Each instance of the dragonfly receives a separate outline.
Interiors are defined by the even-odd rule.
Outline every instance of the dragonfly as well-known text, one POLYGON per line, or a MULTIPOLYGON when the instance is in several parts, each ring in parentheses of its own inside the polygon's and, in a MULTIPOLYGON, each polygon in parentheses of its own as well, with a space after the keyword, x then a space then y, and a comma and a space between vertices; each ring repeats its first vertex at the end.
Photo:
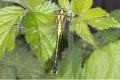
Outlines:
POLYGON ((55 75, 57 74, 57 70, 58 70, 57 66, 58 62, 58 57, 60 44, 61 38, 63 34, 66 23, 66 10, 63 8, 59 8, 61 9, 57 11, 59 12, 56 13, 58 13, 56 21, 56 30, 57 36, 56 45, 55 52, 54 61, 52 69, 52 74, 55 75))

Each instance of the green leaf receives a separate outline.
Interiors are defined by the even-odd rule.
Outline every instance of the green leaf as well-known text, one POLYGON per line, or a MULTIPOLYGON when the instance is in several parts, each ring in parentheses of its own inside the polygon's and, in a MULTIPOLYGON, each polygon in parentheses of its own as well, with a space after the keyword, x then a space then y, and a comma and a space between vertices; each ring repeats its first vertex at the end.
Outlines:
POLYGON ((16 76, 14 68, 10 67, 11 66, 7 66, 3 64, 2 63, 1 61, 0 64, 0 79, 13 79, 13 80, 17 77, 16 76))
POLYGON ((109 41, 112 41, 113 42, 119 39, 120 38, 120 34, 118 33, 120 33, 120 29, 112 29, 114 28, 106 30, 99 31, 99 32, 103 37, 109 41))
POLYGON ((21 0, 1 0, 3 1, 10 2, 15 2, 17 3, 21 0))
POLYGON ((93 37, 90 31, 89 32, 88 24, 87 26, 86 22, 78 20, 80 19, 78 18, 76 18, 70 26, 70 30, 73 31, 74 31, 85 40, 95 46, 95 42, 93 37))
POLYGON ((113 17, 120 23, 120 9, 117 9, 113 11, 109 14, 112 16, 113 17))
POLYGON ((38 5, 43 3, 44 0, 21 0, 19 4, 20 4, 26 7, 27 8, 31 9, 32 10, 36 9, 38 5))
MULTIPOLYGON (((118 33, 120 33, 120 29, 113 29, 112 27, 112 29, 101 31, 99 31, 102 36, 109 41, 113 41, 111 42, 118 40, 120 38, 120 34, 118 33)), ((113 11, 109 14, 113 17, 120 23, 120 15, 119 17, 120 13, 120 10, 118 9, 113 11)))
POLYGON ((120 26, 114 18, 110 17, 110 15, 106 12, 100 8, 92 8, 94 9, 89 9, 89 10, 85 12, 85 14, 84 18, 88 23, 89 24, 93 27, 101 30, 102 29, 107 29, 111 27, 120 27, 120 26))
POLYGON ((106 12, 104 12, 106 11, 102 9, 98 7, 99 8, 95 8, 89 9, 89 10, 85 12, 84 17, 85 20, 95 19, 95 18, 108 17, 110 15, 106 12))
POLYGON ((113 27, 120 27, 120 25, 114 18, 110 17, 104 18, 105 17, 101 18, 94 18, 90 20, 88 20, 88 24, 95 28, 100 30, 107 29, 113 27))
POLYGON ((2 72, 0 73, 0 78, 2 78, 1 76, 6 76, 4 77, 9 79, 11 75, 12 80, 13 79, 17 79, 15 78, 24 79, 38 79, 42 78, 42 77, 45 73, 43 64, 40 63, 37 58, 35 58, 33 51, 29 50, 28 52, 27 48, 23 47, 21 48, 16 46, 15 50, 11 52, 10 53, 6 52, 4 57, 3 58, 1 62, 3 65, 3 66, 0 70, 0 71, 4 70, 2 74, 2 72), (5 72, 6 70, 7 72, 7 73, 5 72), (14 75, 16 76, 13 76, 14 75))
POLYGON ((79 15, 87 11, 92 5, 93 0, 72 0, 71 3, 72 9, 75 13, 79 15))
POLYGON ((68 0, 58 0, 59 6, 68 10, 70 9, 70 4, 68 0))
POLYGON ((58 9, 58 6, 54 4, 56 3, 54 3, 50 2, 52 1, 48 1, 44 0, 46 1, 42 0, 32 0, 34 1, 28 0, 20 0, 22 1, 18 4, 20 4, 26 8, 31 10, 30 11, 32 10, 34 12, 42 12, 48 14, 52 12, 54 12, 54 10, 58 9))
POLYGON ((36 9, 39 4, 43 4, 41 3, 45 0, 2 0, 5 1, 10 2, 17 3, 26 8, 32 10, 36 9))
POLYGON ((71 4, 71 7, 73 11, 75 14, 79 14, 79 9, 78 11, 79 7, 76 1, 77 0, 72 0, 70 4, 71 4))
POLYGON ((114 18, 110 17, 110 15, 106 12, 100 8, 96 8, 90 9, 91 6, 93 1, 91 0, 72 0, 71 3, 71 8, 73 12, 78 16, 72 18, 74 19, 70 21, 72 22, 70 26, 70 31, 74 31, 85 40, 90 43, 94 45, 95 45, 94 39, 88 28, 88 27, 85 26, 89 25, 95 28, 100 30, 107 29, 113 27, 111 28, 116 27, 120 27, 120 25, 114 18))
MULTIPOLYGON (((37 56, 38 56, 38 58, 44 62, 45 61, 49 58, 50 58, 53 53, 53 52, 55 48, 55 38, 50 38, 52 37, 52 32, 54 32, 53 25, 49 24, 45 23, 47 24, 41 22, 38 18, 37 20, 37 17, 34 13, 30 12, 28 12, 25 17, 24 20, 24 24, 25 36, 26 40, 31 46, 34 51, 35 51, 37 56), (49 34, 47 34, 48 32, 49 34), (51 35, 49 35, 50 33, 51 35)), ((44 18, 43 19, 47 18, 43 15, 40 15, 44 18)))
POLYGON ((0 62, 3 56, 4 51, 1 47, 0 50, 0 62))
POLYGON ((58 72, 58 76, 57 77, 59 78, 66 79, 70 78, 68 79, 79 79, 80 77, 80 75, 82 71, 81 72, 82 58, 82 51, 78 45, 75 45, 73 49, 68 52, 67 57, 64 61, 63 59, 59 64, 59 65, 58 69, 59 67, 58 72))
MULTIPOLYGON (((15 25, 18 24, 20 22, 20 18, 23 12, 23 9, 22 8, 13 6, 14 7, 8 7, 0 9, 0 47, 2 51, 1 52, 4 50, 10 51, 14 49, 15 41, 15 37, 17 36, 18 32, 18 26, 15 25)), ((3 54, 2 52, 1 54, 3 54)))
POLYGON ((83 78, 90 79, 120 79, 120 75, 119 77, 120 71, 120 67, 119 69, 120 65, 120 57, 119 59, 120 55, 120 48, 119 50, 120 46, 120 41, 116 41, 115 43, 111 43, 105 46, 101 47, 100 47, 93 52, 90 57, 86 62, 84 66, 83 74, 83 78))
POLYGON ((36 12, 30 12, 26 13, 25 17, 24 18, 24 29, 23 29, 25 33, 25 37, 27 42, 31 45, 32 49, 36 52, 36 54, 40 61, 41 60, 43 62, 44 62, 50 58, 54 52, 56 42, 56 38, 55 34, 52 38, 52 36, 55 31, 54 19, 55 19, 54 13, 53 13, 56 8, 57 8, 55 4, 51 4, 50 2, 45 2, 44 4, 40 4, 36 10, 34 11, 36 12))
MULTIPOLYGON (((37 7, 37 9, 36 7, 34 11, 36 12, 40 12, 46 14, 48 14, 50 16, 51 15, 52 17, 54 13, 53 12, 58 9, 58 6, 54 3, 49 2, 51 1, 47 1, 42 4, 39 4, 37 7)), ((53 18, 54 18, 54 17, 53 16, 53 18)))
POLYGON ((3 8, 7 6, 11 5, 11 3, 3 2, 5 1, 0 0, 0 8, 3 8))
MULTIPOLYGON (((111 42, 115 41, 120 38, 120 34, 118 33, 120 33, 120 29, 113 29, 112 27, 112 29, 101 31, 99 31, 102 36, 109 41, 113 41, 111 42)), ((120 15, 119 17, 120 13, 120 10, 118 9, 113 11, 109 14, 113 17, 120 23, 120 15)))

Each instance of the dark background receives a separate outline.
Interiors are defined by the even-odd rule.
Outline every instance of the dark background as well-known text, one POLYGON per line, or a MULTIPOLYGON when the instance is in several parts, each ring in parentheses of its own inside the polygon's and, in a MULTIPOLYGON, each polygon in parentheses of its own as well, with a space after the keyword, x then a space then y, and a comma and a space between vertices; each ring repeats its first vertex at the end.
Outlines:
POLYGON ((93 0, 94 2, 93 6, 96 6, 94 7, 99 6, 109 12, 110 12, 115 9, 119 9, 120 7, 120 0, 93 0))

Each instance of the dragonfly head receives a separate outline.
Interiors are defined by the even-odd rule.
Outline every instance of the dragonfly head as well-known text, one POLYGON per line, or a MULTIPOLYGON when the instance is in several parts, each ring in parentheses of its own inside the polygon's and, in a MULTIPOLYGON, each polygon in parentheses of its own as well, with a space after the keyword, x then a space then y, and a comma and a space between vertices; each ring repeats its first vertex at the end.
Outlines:
POLYGON ((66 12, 65 8, 60 8, 57 13, 62 15, 66 14, 66 12))

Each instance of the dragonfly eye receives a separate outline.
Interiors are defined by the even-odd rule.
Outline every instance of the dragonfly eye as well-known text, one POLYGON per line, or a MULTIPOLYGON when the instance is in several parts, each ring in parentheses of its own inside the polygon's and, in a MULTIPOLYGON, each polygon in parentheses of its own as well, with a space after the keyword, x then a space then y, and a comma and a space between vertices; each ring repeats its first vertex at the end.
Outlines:
POLYGON ((66 9, 63 8, 64 13, 68 12, 66 10, 66 9))
POLYGON ((65 8, 61 8, 60 11, 63 11, 65 14, 67 12, 65 8))
POLYGON ((67 11, 63 8, 58 9, 60 10, 54 11, 58 14, 66 14, 67 11))

